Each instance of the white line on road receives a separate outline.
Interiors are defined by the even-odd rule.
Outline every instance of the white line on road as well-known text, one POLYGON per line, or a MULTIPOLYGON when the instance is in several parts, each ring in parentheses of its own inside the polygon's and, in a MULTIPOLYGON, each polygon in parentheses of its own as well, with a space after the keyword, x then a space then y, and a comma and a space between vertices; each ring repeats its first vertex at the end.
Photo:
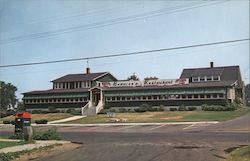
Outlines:
POLYGON ((166 125, 167 124, 164 124, 156 127, 154 127, 148 130, 153 130, 159 128, 160 128, 166 125))
POLYGON ((133 126, 128 126, 117 129, 120 130, 132 128, 138 125, 131 125, 133 126))
POLYGON ((184 130, 192 128, 192 129, 200 127, 204 127, 212 124, 200 124, 196 123, 198 124, 193 124, 182 129, 184 130))

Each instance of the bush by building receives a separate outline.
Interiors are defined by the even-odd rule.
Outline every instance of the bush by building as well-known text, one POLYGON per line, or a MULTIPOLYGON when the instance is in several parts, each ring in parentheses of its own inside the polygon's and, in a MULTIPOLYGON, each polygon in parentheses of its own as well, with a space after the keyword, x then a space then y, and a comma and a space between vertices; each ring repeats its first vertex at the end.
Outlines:
POLYGON ((177 111, 177 108, 173 107, 172 108, 171 106, 170 111, 177 111))
POLYGON ((122 113, 123 113, 127 112, 126 108, 119 108, 119 112, 122 113))
POLYGON ((205 111, 233 111, 237 109, 235 106, 231 105, 227 106, 213 105, 208 105, 204 104, 203 106, 202 104, 202 110, 205 111))
POLYGON ((60 111, 56 109, 57 108, 53 106, 49 106, 48 109, 49 113, 59 113, 60 111))
POLYGON ((179 106, 178 111, 186 111, 187 110, 185 106, 186 105, 181 104, 183 105, 179 106))
POLYGON ((35 120, 35 123, 38 124, 47 124, 48 120, 46 119, 42 119, 40 120, 35 120))
POLYGON ((160 111, 164 111, 164 105, 160 105, 159 109, 157 110, 160 111))
POLYGON ((3 124, 10 124, 12 122, 9 120, 5 120, 4 119, 3 124))
POLYGON ((197 110, 197 108, 192 106, 191 106, 186 109, 189 111, 193 111, 197 110))

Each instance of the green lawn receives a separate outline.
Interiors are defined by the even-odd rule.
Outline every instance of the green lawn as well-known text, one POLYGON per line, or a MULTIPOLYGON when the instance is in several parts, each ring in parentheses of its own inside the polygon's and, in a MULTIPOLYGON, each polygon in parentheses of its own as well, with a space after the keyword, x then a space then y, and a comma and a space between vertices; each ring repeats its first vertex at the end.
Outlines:
POLYGON ((250 145, 240 148, 237 149, 230 153, 230 154, 226 160, 227 161, 249 161, 250 159, 250 145))
POLYGON ((67 122, 68 123, 73 123, 77 124, 78 123, 82 124, 95 123, 109 123, 116 122, 116 120, 120 120, 120 122, 136 123, 159 122, 177 122, 188 121, 186 122, 195 121, 224 121, 233 119, 246 114, 250 111, 250 108, 244 107, 246 108, 241 108, 235 111, 178 111, 170 112, 172 111, 164 112, 155 112, 133 113, 115 113, 115 116, 112 118, 108 118, 106 114, 103 114, 95 116, 91 116, 83 118, 78 120, 67 122))
POLYGON ((17 141, 19 142, 11 141, 0 141, 0 149, 13 146, 20 145, 22 145, 26 143, 23 141, 17 141))
MULTIPOLYGON (((50 113, 46 114, 31 114, 32 122, 33 124, 35 121, 36 120, 47 119, 49 121, 59 120, 62 119, 74 116, 75 115, 73 115, 69 113, 50 113)), ((15 118, 15 116, 7 116, 9 117, 5 117, 0 119, 0 123, 1 123, 5 120, 14 120, 15 118)))

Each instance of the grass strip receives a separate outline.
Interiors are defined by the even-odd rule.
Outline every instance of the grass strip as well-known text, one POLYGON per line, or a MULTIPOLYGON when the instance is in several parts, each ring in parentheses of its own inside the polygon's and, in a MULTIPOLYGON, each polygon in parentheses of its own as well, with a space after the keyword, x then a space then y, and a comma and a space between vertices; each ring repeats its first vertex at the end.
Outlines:
POLYGON ((18 158, 22 155, 28 154, 35 153, 43 151, 46 151, 51 149, 55 147, 55 146, 59 146, 63 144, 52 144, 54 145, 50 145, 43 147, 37 148, 30 150, 26 150, 17 152, 1 153, 0 154, 0 161, 10 161, 14 159, 18 158))

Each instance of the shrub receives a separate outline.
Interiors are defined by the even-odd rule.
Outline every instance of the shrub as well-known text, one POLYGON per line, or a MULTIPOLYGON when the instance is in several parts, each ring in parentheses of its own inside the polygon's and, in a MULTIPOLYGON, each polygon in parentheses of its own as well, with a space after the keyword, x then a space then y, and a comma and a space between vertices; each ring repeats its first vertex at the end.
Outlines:
POLYGON ((9 139, 14 139, 23 140, 24 138, 23 133, 16 133, 14 134, 10 136, 9 135, 9 139))
POLYGON ((107 109, 101 109, 98 114, 106 114, 107 113, 107 109))
POLYGON ((73 115, 81 115, 81 109, 71 109, 70 113, 73 115))
POLYGON ((134 112, 134 110, 132 109, 128 109, 127 112, 134 112))
POLYGON ((104 109, 110 109, 111 106, 107 103, 104 105, 104 109))
POLYGON ((10 124, 15 125, 15 120, 11 120, 13 121, 10 121, 10 124))
POLYGON ((159 109, 157 110, 160 111, 164 111, 164 105, 160 105, 159 109))
POLYGON ((171 106, 170 111, 177 111, 177 108, 173 107, 172 108, 171 106))
POLYGON ((4 120, 3 123, 4 124, 10 124, 12 122, 8 120, 4 120))
POLYGON ((180 105, 182 106, 179 106, 178 111, 186 111, 186 107, 184 105, 180 105))
POLYGON ((187 108, 188 111, 194 111, 198 109, 195 107, 191 107, 193 106, 187 108))
POLYGON ((126 108, 119 108, 119 112, 123 113, 126 112, 127 112, 126 108))
POLYGON ((52 106, 49 106, 48 109, 49 112, 52 113, 56 113, 61 112, 55 108, 57 107, 52 106))
POLYGON ((146 112, 148 110, 144 107, 140 107, 133 110, 136 112, 146 112))
POLYGON ((206 104, 202 104, 201 108, 202 106, 202 110, 207 111, 205 109, 209 108, 208 107, 208 105, 206 104))
POLYGON ((32 110, 31 113, 34 114, 45 114, 49 113, 49 111, 43 110, 32 110))
POLYGON ((49 129, 46 131, 34 131, 33 139, 36 140, 61 140, 61 138, 58 133, 56 129, 49 129))
POLYGON ((40 120, 35 120, 35 123, 38 124, 47 124, 48 120, 46 119, 42 119, 40 120))
POLYGON ((213 105, 208 105, 210 106, 207 105, 205 106, 204 107, 203 105, 202 110, 207 111, 231 111, 236 110, 236 108, 232 106, 227 106, 213 105))

